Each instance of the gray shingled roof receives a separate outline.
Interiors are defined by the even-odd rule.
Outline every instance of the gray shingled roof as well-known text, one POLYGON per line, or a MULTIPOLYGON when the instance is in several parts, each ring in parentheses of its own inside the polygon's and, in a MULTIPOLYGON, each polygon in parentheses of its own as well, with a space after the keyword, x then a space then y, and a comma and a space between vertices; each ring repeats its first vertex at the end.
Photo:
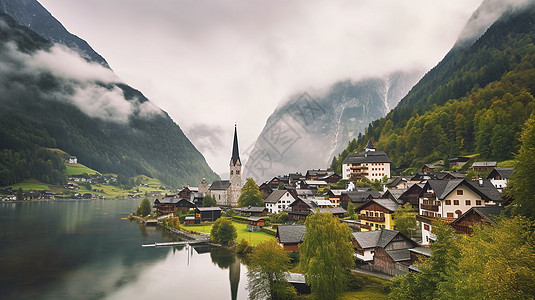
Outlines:
POLYGON ((381 197, 381 193, 377 191, 373 190, 370 190, 366 191, 349 191, 341 193, 343 194, 347 194, 351 200, 352 202, 359 203, 364 203, 370 195, 374 198, 378 198, 381 197))
POLYGON ((289 191, 285 190, 274 190, 264 201, 264 203, 277 203, 280 199, 282 197, 287 193, 289 193, 289 191))
POLYGON ((221 181, 214 181, 210 187, 209 189, 212 190, 227 190, 230 185, 230 181, 228 180, 223 180, 221 181))
POLYGON ((494 221, 496 217, 500 215, 503 210, 503 206, 477 206, 471 208, 467 211, 460 217, 452 223, 456 223, 459 219, 460 221, 464 216, 468 214, 472 211, 474 211, 482 217, 488 220, 495 225, 494 221))
POLYGON ((329 212, 333 214, 343 214, 347 213, 347 211, 341 207, 334 207, 332 208, 322 208, 311 209, 311 210, 314 214, 316 211, 316 209, 319 209, 319 212, 323 213, 325 212, 329 212))
POLYGON ((474 162, 472 165, 472 167, 496 167, 497 163, 496 161, 485 161, 483 162, 474 162))
POLYGON ((476 181, 465 181, 469 184, 476 190, 481 194, 483 199, 487 198, 487 200, 498 202, 504 201, 501 194, 497 189, 490 181, 491 180, 482 180, 483 185, 480 185, 478 180, 474 180, 476 181))
POLYGON ((266 208, 262 206, 263 207, 241 207, 235 208, 235 210, 243 212, 260 213, 262 213, 266 208))
POLYGON ((347 155, 343 162, 343 164, 367 163, 391 163, 391 161, 388 157, 385 152, 381 151, 364 151, 356 153, 351 153, 347 155))
POLYGON ((439 200, 443 200, 460 185, 464 184, 478 194, 485 200, 490 201, 495 201, 499 202, 503 201, 500 193, 492 183, 488 180, 483 180, 481 185, 478 180, 471 181, 460 179, 456 179, 454 180, 430 180, 426 183, 432 188, 436 195, 439 200))
POLYGON ((400 231, 387 229, 384 228, 380 230, 361 232, 354 232, 352 233, 357 242, 363 249, 372 248, 376 248, 378 247, 383 248, 390 243, 399 232, 400 231))
POLYGON ((423 255, 429 257, 432 255, 432 250, 430 248, 424 247, 415 247, 408 250, 417 254, 423 255))
MULTIPOLYGON (((398 203, 388 198, 380 198, 378 199, 371 199, 370 202, 374 202, 388 210, 392 212, 396 211, 398 209, 399 205, 398 203)), ((360 209, 362 209, 363 206, 362 205, 360 209)))
POLYGON ((197 207, 197 210, 202 211, 219 211, 222 209, 219 207, 197 207))
POLYGON ((305 233, 305 226, 303 225, 280 225, 277 229, 277 237, 279 238, 279 242, 284 244, 289 243, 299 243, 303 242, 304 237, 305 233))
POLYGON ((489 175, 486 179, 490 179, 492 174, 496 172, 497 173, 503 178, 505 179, 509 179, 511 176, 514 170, 513 168, 495 168, 489 175))
POLYGON ((261 220, 265 220, 265 218, 261 217, 250 217, 246 220, 251 221, 256 221, 254 222, 261 220))
POLYGON ((410 260, 411 258, 410 252, 409 249, 401 249, 397 250, 386 250, 386 253, 396 262, 410 260))

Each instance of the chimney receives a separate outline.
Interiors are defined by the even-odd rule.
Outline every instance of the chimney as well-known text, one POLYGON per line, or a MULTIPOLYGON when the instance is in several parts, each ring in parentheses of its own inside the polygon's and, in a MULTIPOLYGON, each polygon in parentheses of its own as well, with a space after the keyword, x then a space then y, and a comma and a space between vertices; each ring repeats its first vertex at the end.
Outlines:
POLYGON ((480 186, 483 186, 483 180, 480 176, 478 180, 480 186))

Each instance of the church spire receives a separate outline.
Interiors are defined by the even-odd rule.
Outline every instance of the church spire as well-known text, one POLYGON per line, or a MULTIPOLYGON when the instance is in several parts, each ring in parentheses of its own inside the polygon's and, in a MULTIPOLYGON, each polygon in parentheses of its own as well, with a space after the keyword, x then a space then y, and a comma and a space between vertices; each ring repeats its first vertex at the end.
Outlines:
POLYGON ((236 166, 239 161, 240 166, 241 165, 241 161, 239 155, 238 143, 237 132, 237 127, 235 123, 235 130, 234 135, 233 148, 231 160, 231 166, 236 166))

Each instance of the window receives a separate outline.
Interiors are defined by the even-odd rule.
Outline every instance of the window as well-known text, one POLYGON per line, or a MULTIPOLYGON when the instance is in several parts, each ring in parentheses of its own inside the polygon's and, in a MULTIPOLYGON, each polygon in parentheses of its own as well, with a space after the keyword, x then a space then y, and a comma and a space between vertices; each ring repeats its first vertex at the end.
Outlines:
POLYGON ((463 195, 463 190, 457 190, 456 193, 457 191, 457 195, 463 195))
POLYGON ((471 200, 465 200, 465 204, 469 206, 470 204, 471 206, 471 200))
POLYGON ((239 175, 240 174, 240 170, 236 170, 236 175, 239 175))
POLYGON ((451 200, 445 200, 445 205, 451 205, 451 200))
POLYGON ((454 200, 454 205, 459 205, 459 200, 454 200))
POLYGON ((482 201, 480 200, 476 200, 476 204, 477 206, 481 206, 482 205, 482 201))
POLYGON ((449 218, 453 218, 454 216, 454 214, 452 213, 447 213, 447 217, 449 218))
POLYGON ((233 170, 231 170, 230 173, 230 175, 233 175, 233 170))
POLYGON ((428 230, 430 230, 430 226, 428 224, 424 224, 424 230, 430 231, 428 230))

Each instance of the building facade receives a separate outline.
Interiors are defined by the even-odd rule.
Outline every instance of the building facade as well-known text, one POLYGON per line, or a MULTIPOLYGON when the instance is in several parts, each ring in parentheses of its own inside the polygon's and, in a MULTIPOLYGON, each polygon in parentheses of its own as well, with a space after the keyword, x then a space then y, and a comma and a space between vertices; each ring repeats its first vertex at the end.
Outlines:
POLYGON ((381 151, 376 151, 370 139, 365 151, 348 154, 342 164, 342 179, 350 180, 359 180, 363 178, 366 178, 370 180, 381 180, 385 176, 390 179, 390 170, 391 162, 385 152, 381 151))

